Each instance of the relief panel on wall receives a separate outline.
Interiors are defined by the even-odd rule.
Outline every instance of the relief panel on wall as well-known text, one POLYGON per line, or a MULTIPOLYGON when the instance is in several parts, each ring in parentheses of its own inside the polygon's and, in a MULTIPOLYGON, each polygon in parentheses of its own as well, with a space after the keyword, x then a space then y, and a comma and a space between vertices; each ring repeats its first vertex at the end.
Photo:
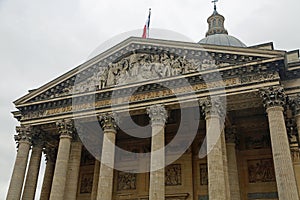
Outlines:
POLYGON ((118 175, 117 189, 118 191, 125 190, 132 190, 136 189, 136 186, 137 174, 125 172, 120 171, 119 170, 118 175))
POLYGON ((92 192, 93 180, 93 173, 89 173, 85 174, 82 174, 80 184, 80 194, 90 193, 92 192))
POLYGON ((275 180, 275 173, 274 168, 273 161, 270 157, 270 159, 249 160, 247 162, 248 167, 248 171, 249 183, 269 182, 274 182, 275 180))
POLYGON ((180 185, 182 184, 181 171, 181 165, 179 164, 172 164, 174 165, 170 165, 165 168, 165 185, 168 186, 175 186, 180 185))

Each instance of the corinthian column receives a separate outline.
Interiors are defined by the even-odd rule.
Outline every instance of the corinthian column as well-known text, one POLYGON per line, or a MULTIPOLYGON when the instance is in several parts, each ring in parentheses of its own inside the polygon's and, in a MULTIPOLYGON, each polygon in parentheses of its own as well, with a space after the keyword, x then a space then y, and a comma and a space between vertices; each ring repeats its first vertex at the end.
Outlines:
POLYGON ((31 144, 31 136, 30 134, 31 128, 22 126, 23 127, 17 127, 17 129, 18 135, 15 135, 15 139, 18 144, 18 150, 12 175, 7 196, 7 200, 18 200, 21 198, 21 194, 24 181, 25 174, 28 160, 28 156, 31 144))
POLYGON ((221 117, 224 117, 224 111, 222 103, 219 99, 215 98, 211 99, 208 98, 200 100, 200 104, 205 114, 206 124, 206 129, 207 151, 208 175, 208 181, 209 199, 213 199, 224 200, 228 198, 227 188, 226 183, 227 183, 225 173, 226 169, 224 166, 224 160, 223 156, 224 156, 222 148, 222 137, 223 128, 221 124, 221 117))
POLYGON ((39 172, 42 154, 43 143, 40 130, 35 130, 32 140, 32 149, 31 156, 28 169, 27 174, 25 185, 22 198, 24 200, 33 200, 35 197, 36 190, 39 172))
POLYGON ((41 193, 40 198, 40 200, 48 200, 50 196, 51 189, 53 178, 55 163, 55 161, 57 153, 57 149, 49 146, 47 146, 45 150, 46 158, 46 166, 44 176, 41 193))
POLYGON ((286 199, 293 200, 297 200, 299 199, 296 181, 293 166, 287 132, 283 113, 284 109, 283 107, 286 103, 286 97, 284 93, 283 88, 279 87, 272 87, 261 90, 261 94, 268 117, 272 148, 272 149, 277 187, 278 191, 279 199, 285 200, 286 199))
POLYGON ((96 200, 97 196, 97 191, 99 179, 100 163, 97 159, 96 157, 95 161, 94 170, 93 179, 93 183, 91 196, 91 200, 96 200))
MULTIPOLYGON (((294 169, 295 172, 298 189, 298 194, 300 191, 300 151, 299 146, 297 149, 293 149, 292 152, 293 155, 294 169)), ((292 104, 296 123, 298 134, 298 140, 300 143, 300 94, 299 94, 293 99, 292 104)))
POLYGON ((71 120, 65 120, 57 122, 58 130, 59 128, 60 138, 59 145, 54 174, 52 186, 50 196, 50 200, 63 200, 64 198, 64 193, 65 189, 69 158, 70 152, 71 143, 73 128, 73 124, 72 126, 71 120))
POLYGON ((111 114, 104 114, 100 116, 99 117, 103 131, 104 131, 103 142, 101 158, 101 165, 100 167, 99 178, 97 196, 97 200, 112 200, 113 188, 113 178, 114 168, 113 170, 115 155, 115 144, 117 129, 116 131, 117 126, 115 121, 111 114))
POLYGON ((164 149, 165 145, 165 132, 164 130, 167 117, 167 112, 164 107, 165 106, 159 105, 154 105, 147 108, 147 112, 151 120, 152 131, 151 154, 150 177, 149 200, 165 200, 165 174, 164 170, 165 164, 165 153, 164 149))
POLYGON ((300 94, 298 94, 293 100, 293 105, 295 117, 297 127, 298 135, 299 139, 298 137, 298 141, 300 141, 300 94))
POLYGON ((236 130, 234 126, 233 128, 229 130, 226 134, 227 148, 228 171, 229 180, 229 184, 230 194, 231 200, 239 200, 241 199, 240 194, 240 190, 239 181, 237 164, 236 153, 236 130))
POLYGON ((78 136, 75 136, 71 145, 71 149, 68 167, 67 179, 66 183, 65 194, 64 200, 76 200, 77 191, 79 174, 81 157, 82 148, 82 144, 78 136))

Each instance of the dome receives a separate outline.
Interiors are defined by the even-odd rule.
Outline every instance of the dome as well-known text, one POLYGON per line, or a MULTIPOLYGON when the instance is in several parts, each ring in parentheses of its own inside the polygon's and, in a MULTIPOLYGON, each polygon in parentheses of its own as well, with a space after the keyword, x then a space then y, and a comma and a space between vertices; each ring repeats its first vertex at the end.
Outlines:
POLYGON ((213 34, 215 35, 210 35, 199 41, 199 44, 206 44, 217 45, 224 46, 241 47, 248 47, 245 44, 238 39, 232 36, 225 34, 213 34))

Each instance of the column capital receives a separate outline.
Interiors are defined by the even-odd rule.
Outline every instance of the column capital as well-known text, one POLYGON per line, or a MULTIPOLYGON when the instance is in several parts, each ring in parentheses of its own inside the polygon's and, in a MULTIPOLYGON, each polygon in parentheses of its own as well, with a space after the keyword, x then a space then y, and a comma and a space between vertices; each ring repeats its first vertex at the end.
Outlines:
POLYGON ((290 98, 292 108, 295 115, 295 116, 299 116, 300 118, 300 94, 298 94, 295 96, 290 98))
POLYGON ((163 105, 159 104, 158 105, 154 105, 147 107, 146 111, 149 116, 151 120, 152 125, 154 124, 158 124, 165 125, 166 121, 168 116, 167 111, 163 105))
POLYGON ((40 127, 33 127, 32 132, 32 145, 38 147, 43 148, 45 144, 45 135, 43 131, 40 127))
POLYGON ((60 120, 56 122, 56 126, 57 125, 60 136, 61 137, 67 137, 72 138, 74 131, 74 127, 73 120, 69 119, 63 119, 65 120, 60 120))
POLYGON ((201 107, 202 112, 203 112, 206 117, 215 116, 221 117, 225 116, 226 112, 225 108, 224 107, 224 102, 222 98, 220 97, 205 97, 207 98, 203 98, 199 99, 199 103, 201 107))
POLYGON ((51 162, 55 162, 57 154, 57 149, 56 147, 46 146, 46 148, 44 150, 45 156, 46 154, 46 161, 49 162, 47 161, 51 162))
POLYGON ((18 126, 17 128, 16 126, 16 131, 18 134, 14 136, 14 138, 17 143, 18 144, 23 143, 27 143, 31 144, 32 140, 32 127, 30 126, 18 126))
POLYGON ((264 88, 260 90, 260 95, 263 101, 263 104, 266 109, 274 107, 282 107, 282 108, 286 105, 287 101, 287 98, 284 92, 284 91, 283 87, 279 86, 272 86, 270 87, 264 88))
POLYGON ((117 121, 114 117, 112 113, 103 113, 98 116, 98 120, 100 121, 100 124, 102 128, 104 131, 107 130, 114 130, 116 133, 117 127, 117 121))
POLYGON ((232 126, 232 127, 228 129, 225 133, 226 142, 232 144, 237 144, 238 142, 237 134, 237 130, 236 126, 232 126))

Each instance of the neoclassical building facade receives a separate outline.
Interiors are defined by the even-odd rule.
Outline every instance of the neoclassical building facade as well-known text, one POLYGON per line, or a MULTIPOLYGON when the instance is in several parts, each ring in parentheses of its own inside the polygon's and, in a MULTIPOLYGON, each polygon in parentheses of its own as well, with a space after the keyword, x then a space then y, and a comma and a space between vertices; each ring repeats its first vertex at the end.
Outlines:
POLYGON ((229 200, 265 199, 298 200, 300 189, 300 68, 299 51, 286 52, 274 49, 272 43, 257 45, 248 47, 235 37, 229 35, 224 26, 224 18, 215 8, 213 15, 208 18, 209 28, 205 38, 198 43, 192 43, 155 39, 129 38, 54 80, 20 98, 14 102, 17 110, 12 113, 21 124, 16 129, 17 154, 7 196, 7 200, 28 199, 35 199, 42 153, 46 158, 46 167, 39 199, 44 200, 146 200, 178 199, 197 200, 229 200))

